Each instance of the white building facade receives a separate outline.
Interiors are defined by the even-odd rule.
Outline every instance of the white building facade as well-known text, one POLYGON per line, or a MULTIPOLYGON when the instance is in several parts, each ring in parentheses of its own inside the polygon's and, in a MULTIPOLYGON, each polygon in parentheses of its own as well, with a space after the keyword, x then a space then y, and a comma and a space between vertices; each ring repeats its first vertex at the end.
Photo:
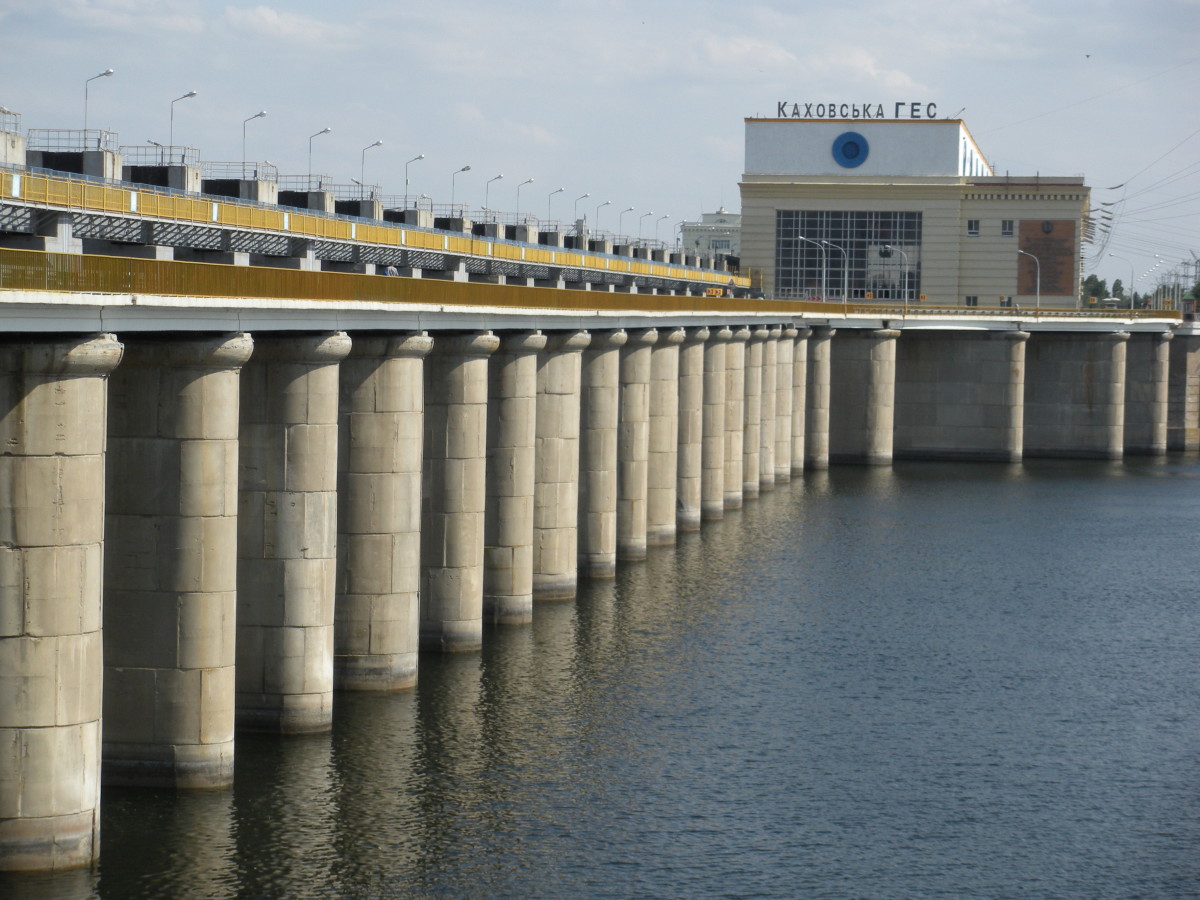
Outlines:
POLYGON ((913 118, 882 119, 752 118, 745 122, 745 172, 742 180, 741 267, 770 298, 927 302, 932 305, 1073 307, 1078 303, 1081 243, 1091 193, 1082 178, 996 175, 961 120, 922 117, 935 107, 912 103, 913 118))

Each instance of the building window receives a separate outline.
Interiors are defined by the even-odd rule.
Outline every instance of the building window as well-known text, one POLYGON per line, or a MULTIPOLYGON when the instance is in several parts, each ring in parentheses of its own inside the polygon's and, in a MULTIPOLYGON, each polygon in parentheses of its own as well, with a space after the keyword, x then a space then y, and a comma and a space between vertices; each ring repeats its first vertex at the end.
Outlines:
POLYGON ((967 222, 967 234, 970 236, 978 236, 980 233, 980 220, 976 219, 969 219, 967 222))
POLYGON ((965 305, 969 307, 978 307, 978 295, 969 295, 965 297, 965 305))
POLYGON ((715 239, 711 241, 711 249, 716 250, 729 250, 731 246, 730 240, 726 239, 715 239))
POLYGON ((776 219, 776 295, 781 298, 865 299, 868 293, 876 300, 916 300, 920 296, 922 213, 893 211, 814 211, 778 210, 776 219))
POLYGON ((1001 225, 1001 235, 1010 237, 1014 235, 1014 224, 1013 220, 1002 220, 1001 225))

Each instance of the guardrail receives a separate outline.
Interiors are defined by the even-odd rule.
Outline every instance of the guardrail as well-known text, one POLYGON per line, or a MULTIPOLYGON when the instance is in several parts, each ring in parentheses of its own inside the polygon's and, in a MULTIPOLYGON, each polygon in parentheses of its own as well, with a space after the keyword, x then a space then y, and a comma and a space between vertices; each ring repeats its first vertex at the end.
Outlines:
MULTIPOLYGON (((98 211, 206 225, 216 225, 281 232, 293 236, 432 250, 472 256, 517 260, 545 265, 598 270, 706 284, 749 286, 749 279, 725 271, 696 269, 673 264, 588 252, 564 250, 543 245, 476 237, 460 233, 296 209, 102 179, 68 177, 63 174, 0 168, 0 201, 11 198, 39 206, 98 211)), ((242 164, 211 163, 206 166, 238 166, 242 164)))

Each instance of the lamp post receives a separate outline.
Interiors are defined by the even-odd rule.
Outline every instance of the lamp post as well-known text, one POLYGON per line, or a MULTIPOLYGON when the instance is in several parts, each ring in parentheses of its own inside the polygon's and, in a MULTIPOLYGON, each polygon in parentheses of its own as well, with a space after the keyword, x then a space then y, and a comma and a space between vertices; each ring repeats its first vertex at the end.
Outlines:
POLYGON ((383 145, 383 141, 380 139, 367 146, 361 151, 360 168, 360 185, 364 186, 365 190, 365 155, 367 150, 375 148, 383 145))
POLYGON ((518 184, 516 191, 516 211, 518 220, 521 220, 520 203, 520 191, 523 186, 534 183, 534 178, 530 178, 518 184))
POLYGON ((883 245, 890 251, 899 252, 903 258, 902 281, 902 287, 905 310, 905 314, 907 317, 909 302, 909 259, 907 253, 901 248, 890 245, 883 245))
POLYGON ((578 203, 582 200, 590 197, 590 192, 583 195, 575 199, 574 206, 573 219, 575 222, 579 222, 578 209, 578 203))
POLYGON ((315 137, 330 133, 332 131, 331 127, 327 126, 320 131, 310 136, 308 140, 308 182, 307 189, 311 189, 312 163, 312 142, 315 137))
POLYGON ((159 148, 159 165, 163 165, 163 152, 165 148, 163 144, 157 142, 147 138, 148 143, 159 148))
POLYGON ((548 222, 552 218, 551 209, 551 198, 557 194, 565 191, 565 187, 561 187, 553 191, 549 192, 547 204, 547 218, 548 222))
POLYGON ((667 214, 658 218, 655 223, 655 242, 658 243, 660 238, 658 236, 659 232, 659 227, 662 221, 669 219, 671 215, 667 214))
POLYGON ((170 119, 168 147, 174 147, 173 137, 174 105, 181 100, 196 97, 198 92, 191 90, 183 95, 172 100, 170 104, 170 119))
POLYGON ((844 258, 843 273, 843 305, 845 310, 848 303, 848 254, 846 250, 840 246, 826 240, 821 240, 820 243, 827 247, 830 247, 841 252, 844 258))
POLYGON ((1127 262, 1130 266, 1130 282, 1129 286, 1130 306, 1131 312, 1133 308, 1134 283, 1134 266, 1132 261, 1109 252, 1108 256, 1112 258, 1127 262))
POLYGON ((267 111, 263 110, 247 118, 243 122, 242 157, 242 177, 245 178, 247 153, 246 152, 246 130, 248 122, 257 119, 267 116, 267 111))
MULTIPOLYGON (((111 76, 115 73, 111 67, 102 72, 86 80, 85 83, 84 125, 84 143, 85 149, 87 144, 89 88, 90 81, 111 76)), ((100 140, 98 136, 97 143, 97 149, 100 149, 100 140)))
POLYGON ((471 165, 466 165, 452 173, 451 213, 453 214, 455 203, 456 179, 457 175, 471 170, 471 165))
POLYGON ((1040 262, 1038 258, 1031 253, 1018 249, 1018 254, 1026 256, 1034 260, 1035 266, 1035 311, 1040 314, 1040 262))
POLYGON ((655 215, 653 211, 650 211, 639 217, 638 238, 642 241, 642 236, 643 222, 645 218, 655 215))
POLYGON ((819 241, 807 238, 801 235, 796 235, 799 239, 815 246, 821 255, 822 264, 821 283, 821 302, 825 301, 827 294, 828 255, 824 248, 819 241))
POLYGON ((407 207, 408 192, 409 184, 408 167, 413 162, 425 159, 425 155, 420 153, 419 155, 406 161, 405 166, 405 207, 407 207))
POLYGON ((490 184, 495 181, 503 179, 503 174, 499 174, 493 178, 488 180, 485 184, 485 197, 484 210, 488 210, 490 184))
POLYGON ((630 207, 621 211, 619 215, 618 224, 618 233, 623 234, 623 218, 626 213, 633 211, 635 211, 635 207, 630 207))
POLYGON ((597 206, 594 215, 594 226, 599 233, 599 212, 601 208, 611 205, 612 201, 611 200, 607 200, 597 206))

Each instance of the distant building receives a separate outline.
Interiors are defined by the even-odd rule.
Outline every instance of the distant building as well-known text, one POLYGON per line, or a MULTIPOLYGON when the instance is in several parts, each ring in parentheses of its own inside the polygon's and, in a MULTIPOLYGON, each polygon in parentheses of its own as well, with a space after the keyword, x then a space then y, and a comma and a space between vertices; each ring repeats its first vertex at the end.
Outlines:
POLYGON ((681 225, 681 239, 682 249, 689 254, 739 257, 741 248, 741 214, 731 213, 722 207, 713 213, 703 213, 700 222, 684 221, 681 225))
POLYGON ((996 176, 961 119, 916 118, 917 104, 912 119, 749 118, 745 124, 745 171, 742 182, 741 271, 759 282, 767 296, 802 299, 903 300, 943 305, 986 306, 1006 305, 1072 307, 1078 303, 1081 243, 1090 194, 1081 177, 996 176))

